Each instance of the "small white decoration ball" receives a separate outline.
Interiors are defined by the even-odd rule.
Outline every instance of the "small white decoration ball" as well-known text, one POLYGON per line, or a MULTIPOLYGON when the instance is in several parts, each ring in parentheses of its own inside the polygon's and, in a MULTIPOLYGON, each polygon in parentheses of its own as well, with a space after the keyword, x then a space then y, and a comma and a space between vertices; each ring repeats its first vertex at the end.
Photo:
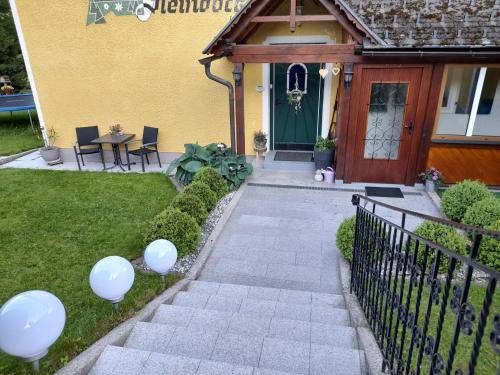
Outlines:
POLYGON ((149 20, 152 14, 152 11, 148 8, 143 5, 146 4, 150 6, 150 7, 154 9, 156 4, 155 5, 155 0, 144 0, 143 4, 139 5, 136 9, 136 14, 139 20, 144 22, 149 20))
POLYGON ((95 294, 104 299, 114 303, 120 302, 133 285, 135 275, 133 267, 129 261, 119 256, 109 256, 98 261, 94 266, 91 271, 89 280, 91 287, 95 294))
POLYGON ((175 245, 171 242, 167 240, 163 239, 159 239, 152 242, 146 247, 144 254, 144 259, 147 266, 155 272, 161 275, 166 275, 168 272, 174 265, 176 263, 178 254, 175 245))
POLYGON ((51 345, 58 339, 62 332, 65 325, 66 315, 64 307, 60 300, 55 296, 49 292, 38 290, 34 290, 21 293, 13 297, 4 304, 0 310, 0 349, 10 355, 27 359, 34 358, 38 359, 44 356, 51 345))

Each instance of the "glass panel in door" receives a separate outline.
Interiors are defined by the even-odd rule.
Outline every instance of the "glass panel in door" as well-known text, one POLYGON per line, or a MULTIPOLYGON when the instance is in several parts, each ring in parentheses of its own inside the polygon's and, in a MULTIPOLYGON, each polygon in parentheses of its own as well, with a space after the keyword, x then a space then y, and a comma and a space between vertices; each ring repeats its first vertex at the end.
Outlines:
POLYGON ((375 159, 396 160, 399 158, 400 146, 408 89, 408 83, 385 83, 372 83, 371 87, 370 104, 367 119, 366 135, 365 139, 364 154, 364 159, 375 159))

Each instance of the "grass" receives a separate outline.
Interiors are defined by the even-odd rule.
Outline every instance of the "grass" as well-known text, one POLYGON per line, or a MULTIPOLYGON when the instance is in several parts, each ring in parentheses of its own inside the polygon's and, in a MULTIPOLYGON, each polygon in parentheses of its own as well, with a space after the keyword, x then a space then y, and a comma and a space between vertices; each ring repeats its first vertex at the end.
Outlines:
POLYGON ((10 155, 36 148, 43 146, 43 141, 39 131, 39 127, 36 114, 32 110, 32 115, 36 132, 36 134, 33 134, 31 128, 27 111, 15 112, 11 114, 7 112, 0 112, 0 156, 10 155))
MULTIPOLYGON (((164 289, 159 277, 137 273, 133 288, 126 296, 118 313, 114 313, 111 305, 93 294, 88 283, 89 271, 98 260, 108 255, 119 255, 131 260, 139 256, 143 248, 143 233, 150 220, 165 207, 176 194, 176 190, 163 174, 130 174, 87 172, 68 172, 3 169, 0 173, 0 305, 16 294, 27 290, 38 289, 47 290, 60 298, 66 308, 67 318, 63 334, 42 361, 42 372, 48 374, 65 365, 69 360, 105 334, 112 328, 132 315, 164 289)), ((29 366, 15 358, 0 353, 0 375, 31 374, 29 366)), ((171 276, 167 282, 172 283, 178 278, 171 276)))

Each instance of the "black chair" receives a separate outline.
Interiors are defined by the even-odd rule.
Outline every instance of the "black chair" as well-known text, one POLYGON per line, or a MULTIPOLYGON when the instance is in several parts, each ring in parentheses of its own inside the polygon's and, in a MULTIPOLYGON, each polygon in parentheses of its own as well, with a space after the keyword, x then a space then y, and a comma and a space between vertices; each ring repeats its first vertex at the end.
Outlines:
POLYGON ((124 145, 126 149, 128 169, 130 170, 130 163, 129 154, 141 157, 142 169, 143 173, 145 171, 144 158, 146 158, 147 164, 150 164, 148 155, 152 153, 156 153, 158 160, 159 165, 161 169, 161 163, 157 145, 158 135, 158 128, 144 126, 142 140, 134 140, 124 145), (138 141, 142 141, 142 145, 138 149, 130 150, 128 149, 128 145, 132 143, 138 141))
POLYGON ((104 158, 103 149, 101 144, 96 145, 90 142, 99 137, 99 131, 97 126, 90 126, 88 127, 80 127, 76 128, 77 141, 74 146, 75 155, 79 170, 81 171, 81 167, 80 162, 78 156, 80 156, 83 166, 85 166, 83 156, 86 155, 101 153, 100 154, 104 169, 106 168, 104 158))

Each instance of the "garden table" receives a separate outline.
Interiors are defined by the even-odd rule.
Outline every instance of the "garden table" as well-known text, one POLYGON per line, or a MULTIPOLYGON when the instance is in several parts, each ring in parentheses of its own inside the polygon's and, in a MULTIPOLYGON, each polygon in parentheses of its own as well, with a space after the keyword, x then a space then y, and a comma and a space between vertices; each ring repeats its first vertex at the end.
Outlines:
MULTIPOLYGON (((110 144, 113 150, 114 164, 113 166, 105 169, 111 169, 118 166, 122 171, 125 171, 124 166, 128 166, 128 164, 124 164, 121 159, 120 149, 120 145, 127 143, 135 137, 135 134, 121 134, 123 135, 115 134, 109 134, 109 133, 105 135, 95 139, 91 141, 91 143, 98 144, 110 144)), ((130 164, 135 164, 134 162, 130 164)))

